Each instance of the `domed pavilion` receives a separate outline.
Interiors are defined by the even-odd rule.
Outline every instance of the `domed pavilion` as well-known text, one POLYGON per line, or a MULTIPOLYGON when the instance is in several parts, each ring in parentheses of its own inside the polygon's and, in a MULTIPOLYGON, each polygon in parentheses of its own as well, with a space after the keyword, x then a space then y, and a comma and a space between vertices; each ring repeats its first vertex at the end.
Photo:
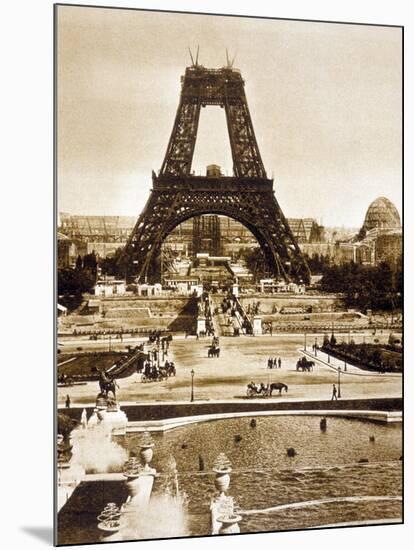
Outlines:
POLYGON ((366 234, 373 229, 381 230, 396 229, 401 229, 401 222, 399 213, 394 204, 388 199, 384 197, 380 197, 371 203, 367 211, 362 229, 366 234))

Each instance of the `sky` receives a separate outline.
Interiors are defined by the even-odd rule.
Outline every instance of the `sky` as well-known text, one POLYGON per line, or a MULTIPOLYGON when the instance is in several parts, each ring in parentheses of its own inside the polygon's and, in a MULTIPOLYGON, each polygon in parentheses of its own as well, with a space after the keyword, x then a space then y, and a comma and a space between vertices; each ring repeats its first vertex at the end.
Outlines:
MULTIPOLYGON (((236 56, 234 66, 241 70, 255 133, 268 176, 273 178, 276 197, 286 217, 313 217, 327 226, 361 227, 368 205, 380 195, 389 198, 401 213, 402 199, 401 28, 183 14, 174 14, 115 9, 60 6, 58 12, 57 126, 58 210, 74 214, 139 216, 151 190, 151 172, 161 168, 178 106, 181 76, 191 63, 188 48, 200 48, 199 63, 210 68, 225 66, 227 48, 231 57, 236 56)), ((231 175, 232 160, 224 110, 212 106, 202 109, 193 163, 196 174, 204 174, 207 164, 219 164, 227 175, 231 175)))

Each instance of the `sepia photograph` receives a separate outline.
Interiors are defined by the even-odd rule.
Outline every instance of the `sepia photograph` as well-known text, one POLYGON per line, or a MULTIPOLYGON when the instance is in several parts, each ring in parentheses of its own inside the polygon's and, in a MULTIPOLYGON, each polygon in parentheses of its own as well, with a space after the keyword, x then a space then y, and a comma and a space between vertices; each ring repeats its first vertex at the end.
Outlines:
POLYGON ((403 371, 404 364, 403 173, 403 26, 392 25, 55 4, 54 9, 55 268, 55 542, 57 546, 275 532, 304 530, 401 524, 404 518, 403 371))

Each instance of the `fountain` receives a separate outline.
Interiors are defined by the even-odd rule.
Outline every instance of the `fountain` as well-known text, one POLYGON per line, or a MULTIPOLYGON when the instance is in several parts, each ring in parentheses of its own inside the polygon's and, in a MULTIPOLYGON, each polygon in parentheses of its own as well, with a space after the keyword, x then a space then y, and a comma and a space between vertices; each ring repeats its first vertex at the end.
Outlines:
POLYGON ((85 472, 83 468, 76 463, 76 455, 74 460, 77 448, 76 443, 76 437, 73 445, 72 442, 72 437, 69 436, 66 440, 64 436, 58 433, 57 440, 57 479, 58 483, 57 488, 57 502, 58 510, 60 510, 69 499, 85 472))
POLYGON ((127 500, 122 507, 126 526, 122 530, 123 540, 133 540, 145 538, 159 538, 171 536, 184 536, 189 534, 185 512, 185 495, 181 495, 179 491, 176 463, 172 456, 166 466, 166 472, 163 490, 161 494, 152 495, 154 480, 158 475, 155 469, 150 466, 153 455, 154 442, 149 432, 145 432, 139 444, 140 452, 140 459, 136 456, 130 456, 129 460, 125 463, 123 473, 126 479, 129 495, 127 500), (158 520, 162 517, 163 521, 158 520))
MULTIPOLYGON (((155 446, 149 433, 137 440, 137 434, 120 439, 126 453, 130 448, 130 456, 119 457, 119 466, 113 467, 101 479, 112 481, 111 496, 101 503, 114 500, 121 509, 123 526, 114 536, 121 536, 123 540, 132 540, 192 535, 223 534, 258 531, 283 530, 308 525, 322 525, 325 520, 324 511, 327 506, 333 523, 347 521, 350 517, 367 509, 373 519, 400 517, 402 500, 398 500, 401 483, 401 462, 397 462, 401 455, 401 429, 396 425, 386 426, 337 418, 331 419, 326 435, 320 431, 320 416, 297 418, 260 418, 254 430, 245 418, 224 420, 219 423, 206 423, 196 427, 191 426, 163 437, 154 434, 155 446), (367 487, 374 487, 378 480, 384 480, 384 493, 367 497, 367 487), (209 511, 202 496, 210 478, 213 492, 209 511), (158 446, 161 450, 157 462, 162 472, 157 482, 151 473, 158 446), (237 451, 233 441, 235 433, 243 436, 243 453, 237 451), (180 454, 178 480, 176 473, 177 468, 171 454, 174 449, 180 454), (261 450, 259 468, 254 453, 261 441, 267 441, 261 450), (215 436, 225 454, 218 454, 211 442, 215 436), (147 501, 139 485, 151 482, 147 501), (303 431, 301 438, 292 440, 292 426, 303 431), (335 493, 335 499, 324 502, 325 490, 335 493), (351 437, 355 438, 357 450, 343 443, 351 437), (289 458, 286 451, 291 446, 297 451, 296 458, 289 458), (194 473, 200 465, 200 455, 205 465, 204 473, 194 473), (268 436, 277 426, 278 440, 268 436), (232 475, 237 467, 237 493, 232 475), (260 491, 255 487, 260 469, 260 491), (115 485, 114 480, 120 480, 120 472, 124 480, 115 485), (372 435, 380 445, 370 442, 372 435), (376 462, 382 462, 378 467, 369 467, 376 462), (284 509, 296 511, 286 514, 284 509), (335 436, 326 442, 332 432, 335 436), (360 462, 361 456, 369 460, 360 462), (297 477, 304 481, 297 484, 297 477), (354 493, 349 495, 351 485, 354 493)), ((102 530, 85 528, 78 537, 77 518, 70 507, 62 514, 62 522, 69 518, 73 529, 73 539, 94 542, 101 536, 102 530)), ((95 461, 108 452, 96 448, 93 432, 100 432, 99 428, 84 430, 78 428, 73 433, 74 454, 71 463, 76 459, 77 436, 90 441, 95 461)), ((90 483, 90 506, 95 506, 100 489, 90 483)), ((84 496, 79 495, 79 506, 85 506, 84 496)), ((97 517, 100 510, 95 508, 93 516, 97 517)), ((69 535, 61 542, 70 543, 69 535)))
POLYGON ((83 429, 86 429, 87 427, 87 416, 86 409, 84 408, 81 415, 81 425, 83 429))
POLYGON ((103 533, 101 536, 101 542, 113 542, 117 541, 122 540, 118 534, 123 524, 121 520, 121 509, 114 503, 108 503, 100 514, 97 518, 99 522, 98 527, 103 533))
POLYGON ((219 510, 220 515, 217 518, 217 520, 221 525, 218 532, 220 534, 231 534, 240 533, 240 528, 238 524, 242 519, 240 515, 236 514, 234 508, 234 501, 233 497, 227 497, 221 504, 219 510))

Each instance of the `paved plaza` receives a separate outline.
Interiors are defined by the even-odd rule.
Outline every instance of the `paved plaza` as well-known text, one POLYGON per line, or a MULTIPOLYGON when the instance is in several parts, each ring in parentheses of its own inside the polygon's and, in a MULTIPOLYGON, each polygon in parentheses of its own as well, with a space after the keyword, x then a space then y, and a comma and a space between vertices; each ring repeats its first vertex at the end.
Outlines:
MULTIPOLYGON (((175 338, 170 345, 168 360, 175 362, 177 375, 161 382, 142 382, 140 373, 118 381, 119 386, 117 397, 121 404, 130 404, 152 402, 189 402, 191 394, 191 370, 194 369, 194 401, 235 400, 246 400, 246 385, 252 381, 258 384, 262 383, 282 382, 288 385, 288 392, 279 396, 277 391, 272 398, 257 398, 264 401, 326 400, 332 396, 332 383, 338 383, 337 367, 341 367, 340 385, 342 399, 348 399, 402 396, 402 374, 377 374, 347 365, 346 373, 344 362, 332 359, 328 366, 326 355, 318 350, 313 373, 296 372, 296 363, 304 346, 304 334, 279 334, 274 336, 253 337, 249 336, 220 338, 221 353, 219 358, 207 358, 207 350, 211 339, 175 338), (268 357, 281 357, 281 369, 267 369, 268 357)), ((99 389, 97 382, 89 382, 84 385, 58 388, 58 405, 63 407, 66 395, 70 396, 72 406, 93 405, 99 389)), ((312 345, 316 339, 320 345, 324 335, 307 335, 307 351, 313 355, 312 345)), ((373 341, 374 335, 368 333, 351 335, 356 342, 373 341)), ((376 336, 382 343, 388 340, 388 332, 376 336)), ((116 345, 121 349, 126 343, 116 345)), ((103 350, 106 343, 99 343, 103 350)), ((90 348, 98 349, 95 343, 90 348)))

